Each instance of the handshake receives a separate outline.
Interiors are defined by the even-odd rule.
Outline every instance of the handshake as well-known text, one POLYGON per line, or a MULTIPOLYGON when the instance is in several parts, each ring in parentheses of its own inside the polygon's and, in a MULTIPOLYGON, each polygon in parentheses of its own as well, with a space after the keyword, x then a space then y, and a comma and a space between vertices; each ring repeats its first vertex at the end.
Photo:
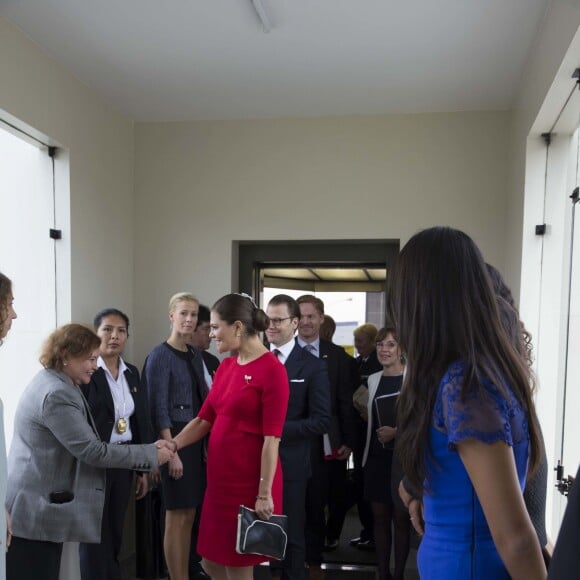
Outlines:
POLYGON ((169 441, 164 439, 160 439, 154 443, 154 444, 157 449, 158 463, 159 466, 163 465, 173 458, 176 454, 176 445, 174 441, 169 441))

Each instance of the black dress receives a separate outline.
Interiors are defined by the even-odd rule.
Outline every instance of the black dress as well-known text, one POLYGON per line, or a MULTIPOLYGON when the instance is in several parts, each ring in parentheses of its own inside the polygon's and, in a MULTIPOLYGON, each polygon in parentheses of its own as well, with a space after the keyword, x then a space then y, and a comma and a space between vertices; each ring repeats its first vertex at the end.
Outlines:
MULTIPOLYGON (((369 418, 372 422, 371 437, 368 456, 364 468, 364 498, 372 502, 392 504, 393 500, 392 487, 392 476, 394 445, 394 440, 383 446, 378 440, 376 433, 379 425, 376 413, 373 412, 369 418)), ((376 391, 374 398, 399 392, 402 382, 402 375, 396 376, 382 376, 376 391)))
MULTIPOLYGON (((170 431, 173 438, 197 415, 204 399, 206 385, 200 385, 193 367, 194 351, 181 351, 164 342, 150 353, 145 365, 144 372, 148 387, 154 394, 153 398, 155 402, 155 391, 168 393, 163 401, 166 405, 171 419, 170 431)), ((183 466, 183 475, 178 480, 170 477, 167 463, 161 469, 162 491, 165 508, 169 510, 196 508, 202 503, 206 485, 206 475, 202 440, 179 450, 178 454, 183 466)), ((164 425, 155 425, 158 430, 164 425)), ((160 395, 159 400, 164 399, 160 395)))

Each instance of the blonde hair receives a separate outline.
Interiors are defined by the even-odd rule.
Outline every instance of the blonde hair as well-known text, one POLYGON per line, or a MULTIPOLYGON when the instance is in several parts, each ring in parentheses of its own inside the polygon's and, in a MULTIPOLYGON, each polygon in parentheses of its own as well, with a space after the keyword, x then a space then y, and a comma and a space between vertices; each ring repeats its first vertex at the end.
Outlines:
POLYGON ((367 336, 372 343, 376 340, 377 332, 378 332, 377 328, 374 324, 370 323, 366 323, 359 326, 353 331, 353 335, 355 336, 359 334, 363 334, 367 336))
POLYGON ((196 303, 199 307, 199 301, 192 293, 188 292, 180 292, 175 294, 170 298, 169 303, 169 312, 173 312, 176 308, 178 303, 183 301, 192 302, 196 303))

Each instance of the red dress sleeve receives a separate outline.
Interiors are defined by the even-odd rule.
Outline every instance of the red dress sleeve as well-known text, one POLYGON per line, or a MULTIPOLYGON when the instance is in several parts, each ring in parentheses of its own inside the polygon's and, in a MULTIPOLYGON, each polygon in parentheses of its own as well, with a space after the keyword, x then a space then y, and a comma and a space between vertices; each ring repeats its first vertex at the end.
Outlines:
POLYGON ((267 371, 267 380, 264 385, 262 393, 262 428, 264 436, 270 436, 281 437, 286 416, 289 396, 289 385, 287 373, 285 367, 272 354, 267 371))

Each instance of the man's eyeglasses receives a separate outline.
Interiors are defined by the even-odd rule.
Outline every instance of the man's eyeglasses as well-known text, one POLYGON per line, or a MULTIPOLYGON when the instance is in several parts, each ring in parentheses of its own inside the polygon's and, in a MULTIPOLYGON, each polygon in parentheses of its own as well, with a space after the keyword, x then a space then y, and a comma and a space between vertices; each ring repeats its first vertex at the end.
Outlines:
POLYGON ((283 321, 288 320, 294 318, 292 317, 288 317, 284 318, 271 318, 269 319, 272 326, 277 327, 279 327, 283 321))

